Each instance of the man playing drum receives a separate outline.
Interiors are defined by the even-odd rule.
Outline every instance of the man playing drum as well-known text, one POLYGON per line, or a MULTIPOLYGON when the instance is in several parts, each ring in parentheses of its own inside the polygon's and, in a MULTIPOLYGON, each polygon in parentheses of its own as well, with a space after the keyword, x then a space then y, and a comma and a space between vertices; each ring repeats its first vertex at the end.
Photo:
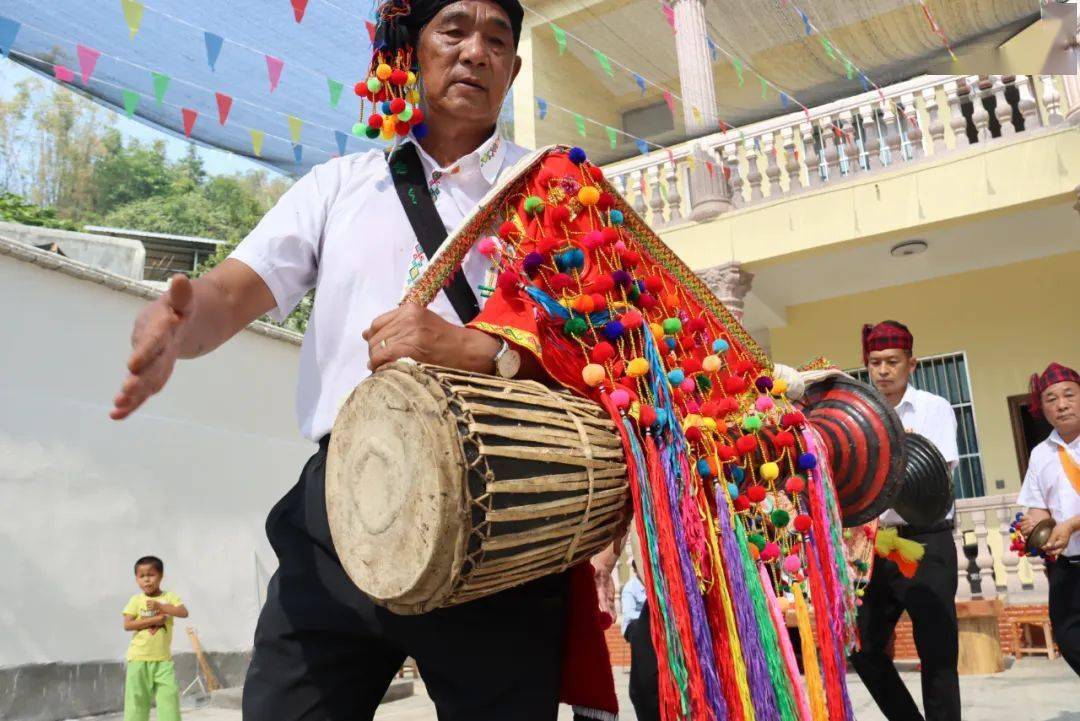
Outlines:
MULTIPOLYGON (((915 643, 922 666, 922 689, 925 718, 929 721, 959 721, 961 705, 957 666, 959 642, 954 598, 957 586, 957 556, 952 534, 954 512, 950 509, 945 519, 924 528, 910 523, 892 509, 881 515, 882 527, 897 527, 899 535, 925 545, 925 555, 913 578, 904 577, 897 565, 878 556, 858 614, 861 650, 852 656, 851 662, 883 713, 890 721, 916 721, 924 718, 885 651, 901 613, 906 610, 912 620, 915 643)), ((906 429, 925 436, 939 449, 951 472, 958 462, 957 425, 953 411, 947 399, 915 388, 909 381, 918 361, 913 354, 913 337, 907 327, 893 320, 864 326, 862 336, 863 356, 874 385, 895 409, 906 429)))
MULTIPOLYGON (((400 357, 475 372, 531 376, 543 371, 503 340, 461 325, 479 310, 475 289, 484 283, 487 266, 482 257, 467 258, 453 290, 440 294, 428 310, 412 304, 396 307, 408 278, 415 278, 430 252, 419 242, 416 210, 405 210, 396 174, 402 149, 420 165, 437 214, 435 236, 457 227, 525 151, 501 137, 495 127, 502 103, 521 65, 516 52, 524 12, 517 0, 389 0, 381 7, 372 77, 356 91, 380 111, 367 120, 368 137, 399 138, 398 150, 388 158, 376 150, 335 159, 313 169, 289 190, 227 260, 198 280, 175 276, 166 292, 142 311, 134 325, 128 375, 114 401, 113 419, 124 419, 164 387, 178 358, 194 358, 213 350, 265 313, 281 321, 312 287, 318 296, 302 346, 297 408, 302 434, 320 445, 295 486, 269 513, 266 532, 280 560, 256 629, 253 655, 244 690, 244 717, 253 721, 369 720, 406 656, 413 656, 443 721, 554 719, 560 692, 564 626, 572 606, 568 600, 568 573, 558 574, 470 603, 413 616, 398 616, 372 603, 343 573, 330 536, 325 503, 324 470, 331 426, 343 401, 369 372, 400 357), (424 97, 421 111, 416 77, 422 69, 424 97)), ((593 559, 602 600, 613 607, 612 551, 593 559)), ((614 699, 609 667, 596 670, 602 696, 614 699)))

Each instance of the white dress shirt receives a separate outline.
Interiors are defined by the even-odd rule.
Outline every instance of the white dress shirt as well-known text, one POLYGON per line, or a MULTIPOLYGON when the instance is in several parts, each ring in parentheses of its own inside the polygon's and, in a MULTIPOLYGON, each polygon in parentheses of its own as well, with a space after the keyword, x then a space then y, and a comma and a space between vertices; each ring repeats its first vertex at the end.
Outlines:
POLYGON ((635 573, 623 587, 621 593, 621 612, 622 616, 621 629, 624 635, 630 623, 640 617, 646 598, 646 589, 638 576, 635 573))
MULTIPOLYGON (((920 434, 932 442, 942 454, 952 473, 959 461, 959 455, 957 443, 957 424, 954 410, 948 400, 940 396, 917 389, 909 382, 900 402, 895 408, 905 429, 920 434)), ((880 517, 881 523, 887 526, 903 525, 907 522, 897 513, 891 509, 884 512, 880 517)), ((952 519, 955 507, 949 511, 946 517, 952 519)))
MULTIPOLYGON (((1032 450, 1028 467, 1017 502, 1021 507, 1046 509, 1056 522, 1060 522, 1080 514, 1080 496, 1069 481, 1059 459, 1059 448, 1064 448, 1074 461, 1080 464, 1080 436, 1067 444, 1056 430, 1032 450)), ((1064 553, 1068 556, 1080 556, 1080 531, 1072 535, 1064 553)))
MULTIPOLYGON (((312 287, 317 295, 302 344, 296 405, 302 435, 316 441, 330 431, 339 409, 356 385, 367 376, 368 347, 361 334, 377 316, 398 306, 408 285, 417 278, 427 261, 397 195, 383 151, 375 150, 333 159, 314 168, 288 190, 230 256, 250 266, 266 282, 277 304, 270 314, 277 321, 283 320, 312 287)), ((450 234, 468 216, 501 175, 529 152, 495 134, 474 151, 443 169, 417 144, 439 215, 450 234)), ((491 262, 477 251, 469 251, 462 268, 474 291, 486 282, 491 262)), ((444 291, 431 304, 429 308, 450 322, 461 324, 444 291)))

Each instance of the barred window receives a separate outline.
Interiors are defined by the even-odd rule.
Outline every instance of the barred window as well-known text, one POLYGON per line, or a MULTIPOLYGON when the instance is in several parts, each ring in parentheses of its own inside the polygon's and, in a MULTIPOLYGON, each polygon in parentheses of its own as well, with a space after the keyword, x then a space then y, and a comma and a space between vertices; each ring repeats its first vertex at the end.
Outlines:
MULTIPOLYGON (((985 487, 967 366, 966 354, 962 352, 920 358, 911 380, 915 387, 946 398, 952 406, 957 420, 958 445, 960 461, 953 475, 955 498, 971 498, 985 495, 985 487)), ((864 367, 846 371, 864 383, 870 383, 869 373, 864 367)))

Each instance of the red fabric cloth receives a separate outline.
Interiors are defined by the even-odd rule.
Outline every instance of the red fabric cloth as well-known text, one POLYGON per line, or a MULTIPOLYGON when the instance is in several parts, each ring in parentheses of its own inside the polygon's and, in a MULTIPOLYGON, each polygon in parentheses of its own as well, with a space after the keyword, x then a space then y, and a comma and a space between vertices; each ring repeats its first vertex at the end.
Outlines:
POLYGON ((870 324, 864 325, 862 331, 863 364, 868 364, 869 352, 896 349, 905 350, 909 352, 913 350, 913 337, 907 327, 898 322, 889 320, 874 325, 870 324))
POLYGON ((614 714, 618 714, 618 701, 616 696, 610 658, 604 632, 612 623, 610 616, 600 611, 591 563, 585 562, 570 570, 570 595, 567 618, 564 630, 564 645, 560 701, 575 706, 582 706, 614 714))
POLYGON ((1080 383, 1080 375, 1076 371, 1053 361, 1044 371, 1041 375, 1033 374, 1030 380, 1030 392, 1029 411, 1036 416, 1042 416, 1041 395, 1048 387, 1061 382, 1073 382, 1080 383))

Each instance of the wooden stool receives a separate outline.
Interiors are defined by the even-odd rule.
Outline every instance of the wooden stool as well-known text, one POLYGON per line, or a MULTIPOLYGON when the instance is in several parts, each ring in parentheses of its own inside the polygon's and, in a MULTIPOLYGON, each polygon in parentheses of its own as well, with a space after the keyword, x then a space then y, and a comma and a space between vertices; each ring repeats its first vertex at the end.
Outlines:
POLYGON ((999 619, 1003 612, 1003 603, 999 600, 977 600, 956 603, 959 631, 959 645, 958 674, 965 675, 998 673, 1004 671, 1004 660, 1002 652, 998 627, 999 619))
POLYGON ((1012 619, 1012 653, 1018 659, 1023 655, 1046 654, 1049 659, 1054 659, 1057 655, 1050 622, 1047 616, 1034 615, 1036 616, 1023 616, 1012 619), (1037 628, 1042 630, 1044 646, 1035 646, 1032 637, 1032 631, 1037 628))

